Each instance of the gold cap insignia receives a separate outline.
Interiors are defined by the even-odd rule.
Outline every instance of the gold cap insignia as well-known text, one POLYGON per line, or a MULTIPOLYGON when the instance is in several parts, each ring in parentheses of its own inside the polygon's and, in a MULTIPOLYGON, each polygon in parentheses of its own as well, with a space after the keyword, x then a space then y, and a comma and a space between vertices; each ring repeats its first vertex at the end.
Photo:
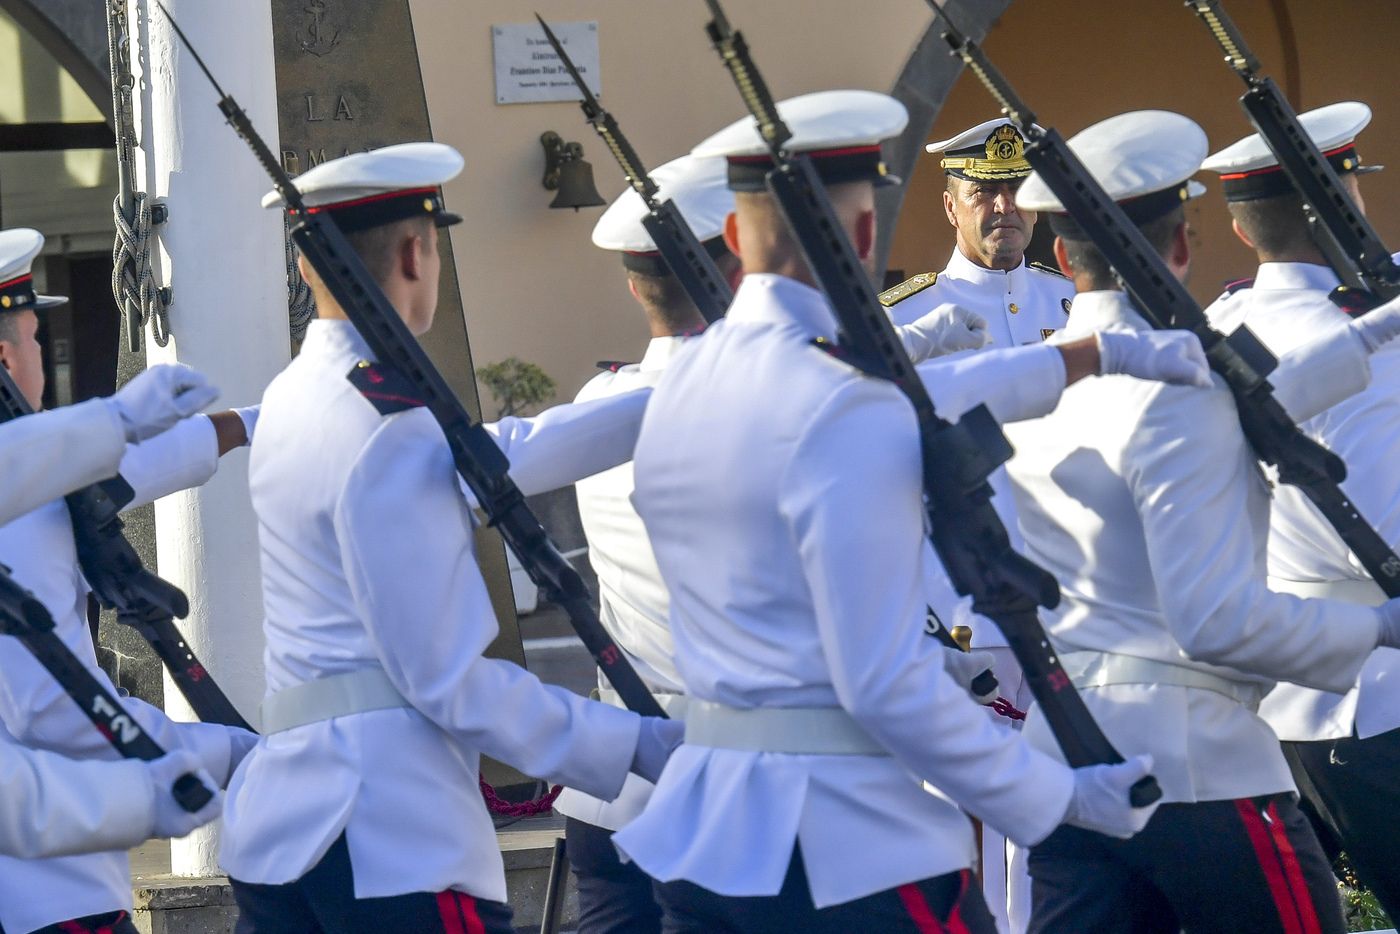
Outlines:
POLYGON ((996 129, 987 139, 985 147, 987 159, 993 162, 1009 162, 1023 159, 1024 153, 1024 141, 1016 128, 1008 124, 1004 124, 996 129))

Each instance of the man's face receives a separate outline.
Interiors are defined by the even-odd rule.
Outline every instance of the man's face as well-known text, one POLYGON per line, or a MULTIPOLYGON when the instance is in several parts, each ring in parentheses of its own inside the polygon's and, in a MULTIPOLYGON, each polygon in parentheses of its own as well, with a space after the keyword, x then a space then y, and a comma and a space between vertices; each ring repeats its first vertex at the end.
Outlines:
POLYGON ((41 407, 45 381, 41 347, 36 338, 38 327, 38 317, 32 309, 19 312, 6 312, 8 328, 0 332, 7 336, 0 340, 0 359, 31 408, 37 411, 41 407))
POLYGON ((1019 211, 1015 204, 1015 194, 1022 180, 1006 181, 985 181, 951 178, 943 196, 945 211, 951 225, 955 228, 958 248, 970 261, 987 268, 1006 270, 1020 265, 1038 215, 1034 212, 1019 211))

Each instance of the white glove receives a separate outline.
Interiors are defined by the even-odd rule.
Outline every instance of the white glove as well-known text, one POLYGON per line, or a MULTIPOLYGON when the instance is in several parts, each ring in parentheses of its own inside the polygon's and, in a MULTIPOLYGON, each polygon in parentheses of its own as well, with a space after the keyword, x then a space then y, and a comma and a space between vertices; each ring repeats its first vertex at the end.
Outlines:
POLYGON ((1100 375, 1122 374, 1142 379, 1204 388, 1211 386, 1209 366, 1198 338, 1190 332, 1177 330, 1160 331, 1120 332, 1099 331, 1095 334, 1100 352, 1100 375))
POLYGON ((115 393, 109 401, 120 417, 127 442, 140 442, 163 432, 181 420, 198 412, 218 398, 218 391, 202 374, 183 364, 166 364, 151 367, 134 378, 115 393))
POLYGON ((1393 598, 1376 608, 1380 618, 1380 629, 1378 645, 1384 647, 1400 649, 1400 598, 1393 598))
POLYGON ((230 747, 228 774, 225 784, 230 780, 241 762, 256 746, 260 738, 258 734, 236 727, 229 727, 228 732, 230 747))
POLYGON ((180 838, 218 817, 222 810, 223 795, 207 772, 199 768, 199 760, 195 755, 185 749, 176 749, 161 758, 147 764, 149 776, 152 782, 155 803, 152 836, 159 838, 180 838), (177 779, 186 774, 194 774, 205 787, 215 792, 210 801, 198 811, 192 813, 183 809, 173 797, 172 789, 177 779))
POLYGON ((980 316, 956 304, 944 303, 908 325, 895 328, 908 355, 914 363, 956 352, 980 348, 988 344, 987 322, 980 316))
POLYGON ((965 652, 942 645, 944 656, 944 669, 978 704, 986 704, 996 698, 999 688, 995 678, 986 679, 990 687, 983 693, 976 693, 973 688, 974 681, 983 674, 991 672, 994 664, 994 658, 989 652, 981 651, 965 652))
POLYGON ((1097 765, 1075 769, 1073 794, 1063 822, 1078 827, 1121 839, 1128 839, 1145 827, 1160 802, 1160 798, 1147 807, 1135 808, 1129 802, 1129 790, 1133 784, 1150 773, 1153 762, 1151 755, 1139 755, 1123 763, 1112 765, 1097 765))
POLYGON ((1400 298, 1396 298, 1366 313, 1359 318, 1348 323, 1369 351, 1373 353, 1400 334, 1400 298))
POLYGON ((231 409, 243 423, 247 440, 245 444, 250 445, 253 439, 255 428, 260 412, 260 403, 249 406, 231 409))
POLYGON ((684 721, 643 716, 636 749, 629 770, 652 783, 657 782, 671 754, 684 741, 684 721))

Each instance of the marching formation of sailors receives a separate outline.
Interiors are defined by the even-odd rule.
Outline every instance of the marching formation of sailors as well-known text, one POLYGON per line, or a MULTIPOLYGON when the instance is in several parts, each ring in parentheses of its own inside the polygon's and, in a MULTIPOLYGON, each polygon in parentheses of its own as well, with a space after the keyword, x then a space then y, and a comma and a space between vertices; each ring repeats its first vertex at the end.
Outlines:
MULTIPOLYGON (((618 255, 650 340, 638 364, 608 363, 571 404, 486 426, 525 495, 576 484, 605 626, 669 718, 638 716, 602 680, 594 702, 483 653, 499 631, 472 543, 481 518, 432 413, 394 382, 310 263, 300 262, 320 309, 297 358, 268 386, 260 407, 201 415, 217 392, 188 367, 153 367, 111 396, 0 424, 0 563, 49 610, 61 640, 103 683, 86 617, 88 595, 63 494, 121 472, 140 504, 210 479, 223 453, 251 442, 250 495, 259 526, 267 688, 258 733, 215 724, 179 723, 130 698, 122 703, 169 754, 150 762, 123 760, 19 641, 0 638, 0 927, 9 932, 134 931, 126 849, 149 836, 180 836, 223 813, 221 864, 230 877, 242 932, 511 931, 503 864, 478 782, 482 753, 559 785, 584 934, 659 932, 1344 931, 1328 847, 1339 847, 1391 913, 1400 911, 1395 769, 1400 767, 1400 614, 1310 504, 1262 471, 1195 334, 1151 329, 1090 237, 1028 163, 1017 125, 997 118, 930 146, 947 178, 942 200, 957 243, 946 266, 886 290, 880 299, 944 420, 986 405, 1019 452, 991 481, 1014 547, 1055 576, 1064 599, 1040 615, 1073 687, 1125 762, 1070 768, 1003 635, 957 594, 927 540, 919 427, 900 390, 843 360, 838 321, 764 180, 773 165, 753 119, 744 117, 653 173, 736 294, 725 318, 708 326, 643 225, 649 209, 630 188, 597 222, 593 243, 618 255), (224 791, 194 813, 176 805, 170 786, 187 772, 224 791), (927 616, 972 629, 972 653, 956 651, 924 633, 927 616), (1056 269, 1025 260, 1038 215, 1053 231, 1056 269), (1135 807, 1128 790, 1151 774, 1162 799, 1135 807), (971 686, 990 669, 997 694, 971 686)), ((1184 211, 1202 167, 1218 173, 1237 233, 1261 266, 1207 309, 1220 330, 1247 325, 1281 361, 1270 380, 1289 415, 1348 464, 1345 492, 1388 543, 1400 539, 1400 482, 1388 472, 1386 438, 1400 433, 1400 306, 1348 316, 1297 194, 1263 140, 1253 135, 1209 157, 1205 132, 1181 114, 1144 110, 1107 119, 1074 136, 1069 146, 1180 280, 1192 262, 1184 211)), ((411 142, 326 162, 296 179, 308 209, 332 217, 413 335, 428 331, 437 307, 440 231, 458 220, 440 196, 463 159, 446 145, 411 142)), ((790 151, 810 157, 856 256, 874 274, 876 187, 893 184, 879 149, 908 123, 902 103, 871 91, 826 91, 780 102, 790 151)), ((37 316, 64 299, 34 294, 30 268, 43 237, 16 229, 0 233, 0 363, 34 410, 43 395, 37 316)), ((1301 118, 1360 206, 1358 137, 1371 118, 1364 104, 1338 103, 1301 118)))

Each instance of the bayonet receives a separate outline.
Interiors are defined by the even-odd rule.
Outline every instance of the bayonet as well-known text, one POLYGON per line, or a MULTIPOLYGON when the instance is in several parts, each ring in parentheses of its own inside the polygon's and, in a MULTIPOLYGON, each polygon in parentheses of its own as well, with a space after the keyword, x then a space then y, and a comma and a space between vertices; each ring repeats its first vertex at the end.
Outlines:
POLYGON ((550 43, 581 93, 581 108, 586 118, 612 153, 634 191, 642 198, 648 209, 648 215, 642 222, 661 255, 705 320, 711 323, 721 318, 732 300, 732 292, 708 251, 704 248, 675 204, 670 200, 662 202, 657 201, 658 189, 637 153, 623 134, 616 120, 596 99, 560 41, 544 20, 536 13, 536 18, 550 43))

